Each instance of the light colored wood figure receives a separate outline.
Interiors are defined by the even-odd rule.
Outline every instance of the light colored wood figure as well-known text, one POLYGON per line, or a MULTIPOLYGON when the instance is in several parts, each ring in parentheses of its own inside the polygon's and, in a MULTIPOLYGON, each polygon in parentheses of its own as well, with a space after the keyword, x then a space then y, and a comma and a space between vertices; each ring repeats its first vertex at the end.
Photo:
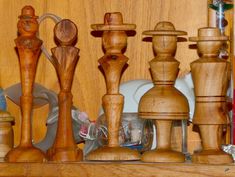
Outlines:
POLYGON ((8 112, 1 110, 0 111, 0 161, 4 161, 5 155, 13 148, 14 142, 14 136, 13 132, 12 123, 14 120, 14 119, 8 112))
POLYGON ((52 59, 52 63, 56 70, 60 85, 60 92, 58 96, 59 104, 59 110, 58 125, 56 134, 56 138, 52 148, 48 150, 49 160, 61 162, 72 161, 78 161, 82 160, 83 156, 82 150, 77 147, 75 142, 72 127, 72 119, 71 115, 72 101, 72 97, 71 88, 75 69, 79 56, 79 48, 74 47, 77 37, 77 28, 75 24, 71 21, 66 19, 56 24, 54 31, 55 39, 59 42, 59 46, 51 49, 53 55, 52 59))
POLYGON ((127 160, 138 160, 140 159, 139 155, 137 151, 122 147, 119 147, 119 130, 123 108, 124 100, 124 96, 119 93, 119 88, 120 80, 123 68, 127 64, 128 58, 122 54, 122 50, 127 46, 127 36, 126 31, 130 30, 134 30, 136 26, 133 24, 123 24, 122 14, 118 12, 116 13, 106 13, 104 19, 104 24, 97 24, 90 26, 95 30, 99 31, 103 31, 102 40, 105 51, 105 55, 98 60, 104 72, 105 77, 106 81, 107 93, 103 97, 102 101, 108 128, 108 145, 104 147, 99 148, 87 155, 86 160, 108 160, 112 161, 127 160))
POLYGON ((193 162, 198 163, 206 163, 215 164, 232 163, 233 161, 231 155, 228 154, 221 150, 222 138, 222 133, 223 125, 229 124, 229 118, 226 109, 226 94, 230 77, 231 71, 230 64, 226 61, 218 58, 219 51, 221 46, 224 41, 228 40, 228 36, 221 36, 218 28, 210 28, 208 27, 199 29, 198 33, 198 37, 192 37, 188 39, 191 41, 197 41, 198 52, 201 57, 197 60, 191 63, 191 69, 193 81, 194 83, 196 100, 195 109, 193 120, 193 124, 198 125, 199 127, 202 143, 203 150, 200 152, 194 153, 192 158, 193 162))
POLYGON ((38 60, 40 53, 40 48, 43 42, 35 36, 38 31, 38 26, 37 17, 34 13, 34 9, 30 6, 26 6, 22 9, 22 13, 19 17, 20 19, 17 24, 19 36, 15 41, 19 56, 20 69, 22 89, 22 95, 20 99, 20 104, 22 116, 21 131, 21 138, 19 146, 11 150, 6 156, 6 161, 13 162, 42 162, 46 160, 45 154, 39 149, 35 148, 32 144, 32 134, 31 119, 33 98, 32 94, 38 60))
POLYGON ((179 62, 173 57, 176 51, 177 45, 177 35, 186 35, 187 33, 183 31, 176 31, 172 23, 168 22, 159 22, 156 26, 154 30, 148 31, 143 32, 144 35, 153 35, 153 47, 156 57, 150 61, 151 72, 153 79, 154 87, 145 93, 140 100, 138 109, 140 117, 146 119, 153 119, 156 125, 157 149, 151 151, 145 152, 142 156, 141 160, 145 162, 184 162, 185 158, 182 153, 171 150, 171 138, 172 120, 179 120, 188 119, 189 115, 189 107, 188 102, 185 96, 173 86, 178 75, 179 69, 179 62))

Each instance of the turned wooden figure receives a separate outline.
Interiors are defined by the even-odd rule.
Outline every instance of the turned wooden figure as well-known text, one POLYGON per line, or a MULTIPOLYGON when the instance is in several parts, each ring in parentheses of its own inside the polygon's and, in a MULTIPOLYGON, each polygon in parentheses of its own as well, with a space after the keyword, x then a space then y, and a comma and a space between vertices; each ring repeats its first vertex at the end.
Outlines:
POLYGON ((194 153, 192 157, 193 162, 198 163, 203 163, 218 164, 229 163, 233 162, 231 155, 228 154, 221 150, 222 138, 222 132, 223 126, 229 125, 229 118, 225 108, 226 106, 226 94, 230 77, 231 71, 230 64, 226 61, 222 59, 218 58, 220 48, 224 41, 228 41, 228 37, 220 35, 220 32, 218 28, 202 28, 198 30, 198 37, 192 37, 188 40, 197 42, 198 52, 201 57, 197 60, 191 63, 191 71, 195 89, 195 110, 193 118, 193 124, 198 125, 202 141, 202 146, 203 148, 201 152, 194 153))
POLYGON ((123 24, 122 14, 118 12, 115 13, 106 13, 104 17, 104 24, 95 24, 91 26, 93 30, 99 31, 103 31, 102 37, 102 41, 103 47, 105 51, 105 55, 98 60, 104 72, 105 77, 106 81, 107 93, 103 96, 102 101, 103 106, 107 123, 108 131, 108 142, 107 146, 102 147, 88 154, 86 157, 87 160, 109 160, 113 161, 124 160, 139 160, 139 155, 137 151, 122 147, 119 146, 119 130, 124 101, 124 96, 119 93, 119 86, 123 68, 127 64, 128 58, 123 55, 122 51, 127 45, 127 36, 126 31, 130 30, 134 30, 136 26, 133 24, 123 24))
POLYGON ((41 40, 37 38, 36 34, 38 31, 38 26, 37 18, 38 18, 35 14, 34 9, 30 6, 26 6, 22 9, 22 13, 19 17, 20 19, 17 24, 19 36, 15 41, 19 56, 20 69, 20 73, 22 89, 22 95, 20 99, 20 104, 22 117, 21 128, 21 137, 19 146, 11 150, 6 156, 6 161, 11 162, 42 162, 46 160, 45 154, 40 150, 36 148, 32 145, 32 137, 31 116, 32 112, 33 96, 32 94, 36 71, 38 60, 40 53, 40 48, 42 44, 41 40))
POLYGON ((5 155, 13 148, 14 142, 14 136, 13 132, 12 123, 14 120, 14 118, 7 112, 3 110, 0 110, 0 161, 4 161, 5 155))
POLYGON ((172 150, 170 144, 171 146, 171 137, 172 121, 177 120, 181 120, 188 119, 189 115, 189 107, 188 102, 185 96, 178 90, 174 86, 175 81, 177 77, 179 70, 179 62, 173 57, 176 51, 177 45, 177 35, 186 35, 187 33, 183 31, 176 31, 172 23, 168 22, 160 22, 156 25, 154 30, 146 31, 143 32, 144 35, 152 35, 153 47, 156 57, 150 61, 151 74, 153 79, 154 87, 145 93, 140 100, 139 105, 138 111, 141 118, 146 119, 153 119, 156 125, 157 149, 151 151, 145 152, 142 156, 141 160, 145 162, 184 162, 185 160, 184 154, 172 150))
POLYGON ((56 24, 54 31, 55 39, 59 42, 59 46, 51 49, 53 55, 52 58, 52 63, 55 67, 60 85, 60 92, 58 96, 59 108, 59 112, 58 123, 55 141, 51 149, 48 150, 48 156, 49 160, 61 162, 72 161, 78 161, 82 160, 83 155, 81 150, 77 147, 75 142, 72 127, 72 119, 71 115, 72 101, 72 95, 71 90, 75 68, 79 57, 79 49, 74 46, 76 42, 77 38, 77 28, 75 24, 71 21, 67 19, 65 19, 56 24))

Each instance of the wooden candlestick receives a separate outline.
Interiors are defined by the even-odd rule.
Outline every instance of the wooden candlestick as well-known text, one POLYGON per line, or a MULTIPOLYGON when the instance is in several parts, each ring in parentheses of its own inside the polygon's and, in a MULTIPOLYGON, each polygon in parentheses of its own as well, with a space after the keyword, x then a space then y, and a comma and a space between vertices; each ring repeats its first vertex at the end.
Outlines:
POLYGON ((38 60, 40 53, 40 48, 43 42, 35 36, 38 31, 38 26, 37 17, 34 13, 34 9, 30 6, 26 6, 22 9, 22 13, 19 17, 20 19, 17 25, 19 34, 19 37, 15 40, 16 46, 18 50, 19 56, 20 69, 22 89, 22 95, 20 99, 20 104, 22 116, 21 131, 21 137, 19 146, 11 150, 6 156, 6 161, 13 162, 42 162, 46 160, 45 154, 40 150, 36 148, 32 145, 32 136, 31 119, 33 98, 32 94, 38 60))
POLYGON ((123 24, 122 14, 118 12, 116 13, 106 13, 104 19, 104 24, 97 24, 90 26, 95 30, 100 31, 104 31, 102 36, 103 46, 105 50, 105 54, 99 61, 100 64, 104 71, 106 82, 107 89, 107 93, 103 97, 102 101, 108 128, 108 145, 104 147, 99 148, 87 155, 86 160, 110 160, 114 161, 123 160, 136 160, 140 159, 139 155, 137 151, 122 147, 119 147, 119 130, 124 101, 124 96, 119 93, 119 87, 122 69, 128 60, 128 58, 122 54, 122 50, 127 46, 127 35, 125 31, 132 30, 136 29, 134 24, 123 24))
POLYGON ((197 41, 197 45, 199 54, 201 54, 201 58, 191 63, 191 69, 195 90, 196 102, 195 106, 195 110, 193 120, 193 124, 198 125, 199 127, 202 143, 203 151, 194 154, 192 160, 196 163, 206 163, 215 164, 232 163, 233 161, 231 155, 228 154, 221 150, 222 138, 222 126, 229 124, 229 119, 228 115, 226 111, 226 93, 231 74, 230 64, 226 61, 218 58, 220 48, 224 41, 228 40, 228 36, 221 36, 218 28, 200 28, 198 32, 198 37, 192 37, 188 39, 192 41, 197 41))
POLYGON ((185 96, 173 86, 178 75, 179 67, 178 69, 179 63, 174 57, 177 45, 177 35, 185 35, 188 33, 181 31, 176 31, 172 23, 168 22, 161 22, 156 25, 154 30, 142 32, 146 35, 153 35, 153 47, 156 57, 152 60, 150 62, 151 71, 153 79, 154 87, 145 93, 140 100, 138 109, 140 117, 144 119, 154 119, 157 131, 156 130, 157 144, 157 149, 151 151, 145 152, 142 156, 141 160, 145 162, 184 162, 185 158, 182 153, 171 150, 171 138, 172 120, 179 120, 188 119, 189 115, 189 107, 188 102, 185 96))
POLYGON ((61 162, 70 161, 78 161, 82 160, 83 155, 81 150, 77 147, 75 142, 73 133, 72 124, 71 110, 72 106, 72 96, 71 89, 75 68, 78 60, 79 48, 74 47, 77 36, 77 28, 75 24, 71 21, 67 19, 65 19, 56 24, 54 31, 55 39, 59 42, 59 46, 51 49, 53 55, 52 59, 52 63, 56 70, 60 85, 60 92, 58 96, 59 104, 59 112, 58 123, 57 127, 56 138, 52 148, 48 150, 49 160, 56 161, 63 161, 61 162))

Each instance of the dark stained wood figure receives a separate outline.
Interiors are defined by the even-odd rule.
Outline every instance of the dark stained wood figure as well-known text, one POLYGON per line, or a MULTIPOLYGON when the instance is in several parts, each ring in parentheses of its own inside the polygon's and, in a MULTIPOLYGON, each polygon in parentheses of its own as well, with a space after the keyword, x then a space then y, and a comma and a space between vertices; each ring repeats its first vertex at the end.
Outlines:
POLYGON ((57 129, 56 138, 52 148, 48 150, 48 154, 49 160, 60 162, 73 161, 78 161, 82 160, 83 156, 82 150, 79 149, 76 145, 74 138, 72 126, 72 118, 71 114, 72 102, 72 95, 71 90, 73 79, 74 73, 79 56, 79 48, 74 47, 77 37, 77 28, 75 24, 71 21, 66 19, 56 24, 54 31, 55 39, 59 42, 59 46, 51 49, 53 55, 52 59, 52 63, 56 70, 60 85, 60 92, 58 96, 59 104, 59 112, 58 125, 57 129))
POLYGON ((193 124, 198 125, 202 141, 202 146, 203 148, 201 152, 194 153, 192 157, 192 161, 196 163, 223 164, 226 163, 232 163, 233 161, 232 157, 228 154, 221 150, 223 126, 229 125, 229 119, 226 107, 226 94, 228 87, 229 82, 231 75, 231 68, 230 63, 222 59, 218 58, 220 48, 224 41, 228 40, 228 36, 222 36, 218 28, 200 28, 198 31, 198 37, 192 37, 188 40, 197 42, 198 52, 202 57, 191 63, 191 69, 196 99, 195 100, 195 110, 193 118, 193 124))
POLYGON ((22 95, 20 99, 20 104, 22 116, 21 131, 21 137, 19 146, 13 149, 6 155, 5 160, 9 162, 42 162, 46 160, 45 154, 40 150, 36 148, 32 145, 32 133, 31 120, 32 110, 33 96, 32 94, 36 71, 38 60, 40 53, 40 48, 43 42, 35 36, 38 31, 38 27, 37 16, 35 16, 34 9, 30 6, 26 6, 22 9, 22 13, 19 17, 20 19, 17 26, 18 27, 19 37, 15 41, 16 45, 19 55, 20 71, 22 90, 22 95))
POLYGON ((136 26, 133 24, 123 24, 122 14, 118 12, 114 13, 106 13, 104 17, 104 24, 95 24, 91 26, 93 30, 99 31, 103 31, 102 39, 102 43, 105 50, 105 55, 98 60, 104 72, 105 77, 106 81, 107 93, 103 97, 102 101, 108 128, 108 142, 107 146, 101 147, 87 155, 85 159, 89 160, 118 161, 123 160, 136 160, 140 159, 139 155, 137 151, 122 147, 119 146, 119 129, 121 121, 121 117, 123 109, 124 100, 124 96, 119 93, 119 87, 122 69, 127 62, 128 58, 122 54, 122 50, 127 46, 127 36, 126 31, 130 30, 134 30, 136 26))
POLYGON ((184 162, 185 160, 184 154, 172 150, 170 144, 171 146, 171 137, 172 121, 179 120, 188 119, 189 115, 189 107, 188 102, 185 96, 179 91, 174 87, 174 84, 179 72, 179 62, 174 57, 176 51, 177 45, 177 35, 186 35, 187 33, 183 31, 176 31, 172 23, 168 22, 159 22, 156 26, 154 30, 146 31, 142 34, 153 36, 153 47, 156 57, 152 60, 150 62, 151 73, 153 78, 154 87, 145 93, 140 100, 138 109, 140 117, 146 119, 153 119, 156 125, 157 149, 151 151, 145 152, 142 156, 141 160, 145 162, 184 162))

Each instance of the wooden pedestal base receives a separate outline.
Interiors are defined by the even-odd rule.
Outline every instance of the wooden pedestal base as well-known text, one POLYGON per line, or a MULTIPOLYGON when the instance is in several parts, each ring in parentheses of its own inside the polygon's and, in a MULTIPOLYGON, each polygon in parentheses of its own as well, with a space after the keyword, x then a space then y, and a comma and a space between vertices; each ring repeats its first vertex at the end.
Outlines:
POLYGON ((233 159, 230 154, 228 154, 225 152, 221 150, 203 150, 203 151, 196 153, 193 154, 192 158, 192 162, 195 163, 218 164, 226 164, 233 163, 233 159))
POLYGON ((138 152, 138 151, 123 147, 111 147, 106 146, 102 147, 93 151, 87 155, 86 160, 103 161, 127 161, 140 160, 140 156, 138 152))
POLYGON ((32 146, 33 147, 23 147, 19 146, 13 149, 9 152, 8 153, 5 157, 5 161, 10 162, 43 162, 47 161, 45 154, 39 149, 36 148, 32 146))
POLYGON ((146 152, 142 155, 141 160, 141 161, 146 162, 184 162, 185 160, 185 155, 180 152, 175 151, 171 150, 169 150, 163 149, 165 150, 157 149, 159 150, 154 150, 146 152))
POLYGON ((83 158, 83 154, 82 150, 76 147, 73 148, 69 147, 68 148, 64 147, 62 148, 53 148, 48 150, 47 154, 49 158, 49 160, 59 162, 77 161, 81 161, 83 158))

